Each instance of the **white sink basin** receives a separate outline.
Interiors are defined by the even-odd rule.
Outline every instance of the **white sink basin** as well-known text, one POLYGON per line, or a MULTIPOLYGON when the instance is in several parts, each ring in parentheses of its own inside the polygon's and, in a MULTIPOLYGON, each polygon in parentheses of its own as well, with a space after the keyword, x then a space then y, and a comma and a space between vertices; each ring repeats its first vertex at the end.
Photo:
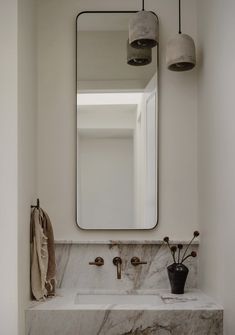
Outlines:
POLYGON ((86 294, 78 293, 76 296, 75 300, 75 304, 79 304, 84 305, 84 304, 107 305, 111 304, 114 305, 157 305, 162 302, 161 298, 157 295, 141 294, 86 294))

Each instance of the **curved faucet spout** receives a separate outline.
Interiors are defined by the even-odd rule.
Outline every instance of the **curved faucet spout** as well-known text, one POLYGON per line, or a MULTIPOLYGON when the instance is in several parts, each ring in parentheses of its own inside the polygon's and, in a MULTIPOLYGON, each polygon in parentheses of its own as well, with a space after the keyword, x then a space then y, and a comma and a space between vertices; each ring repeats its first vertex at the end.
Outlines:
POLYGON ((117 279, 121 279, 121 269, 122 259, 120 257, 116 257, 113 259, 113 263, 117 268, 117 279))

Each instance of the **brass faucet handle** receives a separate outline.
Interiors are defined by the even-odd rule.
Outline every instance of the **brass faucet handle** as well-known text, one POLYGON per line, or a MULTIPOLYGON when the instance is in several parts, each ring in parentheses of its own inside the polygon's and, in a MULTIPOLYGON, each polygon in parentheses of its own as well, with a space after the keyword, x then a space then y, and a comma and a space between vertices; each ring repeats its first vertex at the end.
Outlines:
POLYGON ((94 262, 89 262, 89 265, 103 266, 104 264, 104 259, 101 257, 96 257, 94 262))
POLYGON ((114 257, 113 260, 113 264, 117 266, 118 264, 122 264, 122 259, 119 257, 114 257))
POLYGON ((142 265, 143 264, 147 264, 147 262, 145 261, 140 261, 140 258, 138 257, 132 257, 131 260, 131 264, 134 266, 142 265))

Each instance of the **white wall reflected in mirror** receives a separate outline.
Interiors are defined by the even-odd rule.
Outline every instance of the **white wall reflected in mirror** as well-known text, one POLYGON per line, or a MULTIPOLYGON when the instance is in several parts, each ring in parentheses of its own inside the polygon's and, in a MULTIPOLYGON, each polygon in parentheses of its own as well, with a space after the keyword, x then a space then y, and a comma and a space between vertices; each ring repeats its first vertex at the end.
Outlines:
POLYGON ((90 93, 78 94, 77 99, 77 176, 77 216, 80 227, 86 229, 131 229, 145 229, 152 228, 156 223, 156 112, 155 93, 148 90, 144 92, 114 93, 90 93))

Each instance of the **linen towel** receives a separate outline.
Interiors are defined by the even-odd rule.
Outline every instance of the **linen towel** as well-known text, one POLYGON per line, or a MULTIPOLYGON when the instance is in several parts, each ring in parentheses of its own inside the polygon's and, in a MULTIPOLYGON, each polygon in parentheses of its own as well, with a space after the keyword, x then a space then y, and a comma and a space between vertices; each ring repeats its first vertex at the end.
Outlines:
POLYGON ((31 214, 31 221, 30 225, 31 229, 30 239, 31 247, 31 289, 33 297, 37 300, 45 299, 47 297, 55 294, 55 280, 56 270, 55 259, 54 238, 52 226, 51 222, 47 213, 40 208, 34 208, 31 214))

